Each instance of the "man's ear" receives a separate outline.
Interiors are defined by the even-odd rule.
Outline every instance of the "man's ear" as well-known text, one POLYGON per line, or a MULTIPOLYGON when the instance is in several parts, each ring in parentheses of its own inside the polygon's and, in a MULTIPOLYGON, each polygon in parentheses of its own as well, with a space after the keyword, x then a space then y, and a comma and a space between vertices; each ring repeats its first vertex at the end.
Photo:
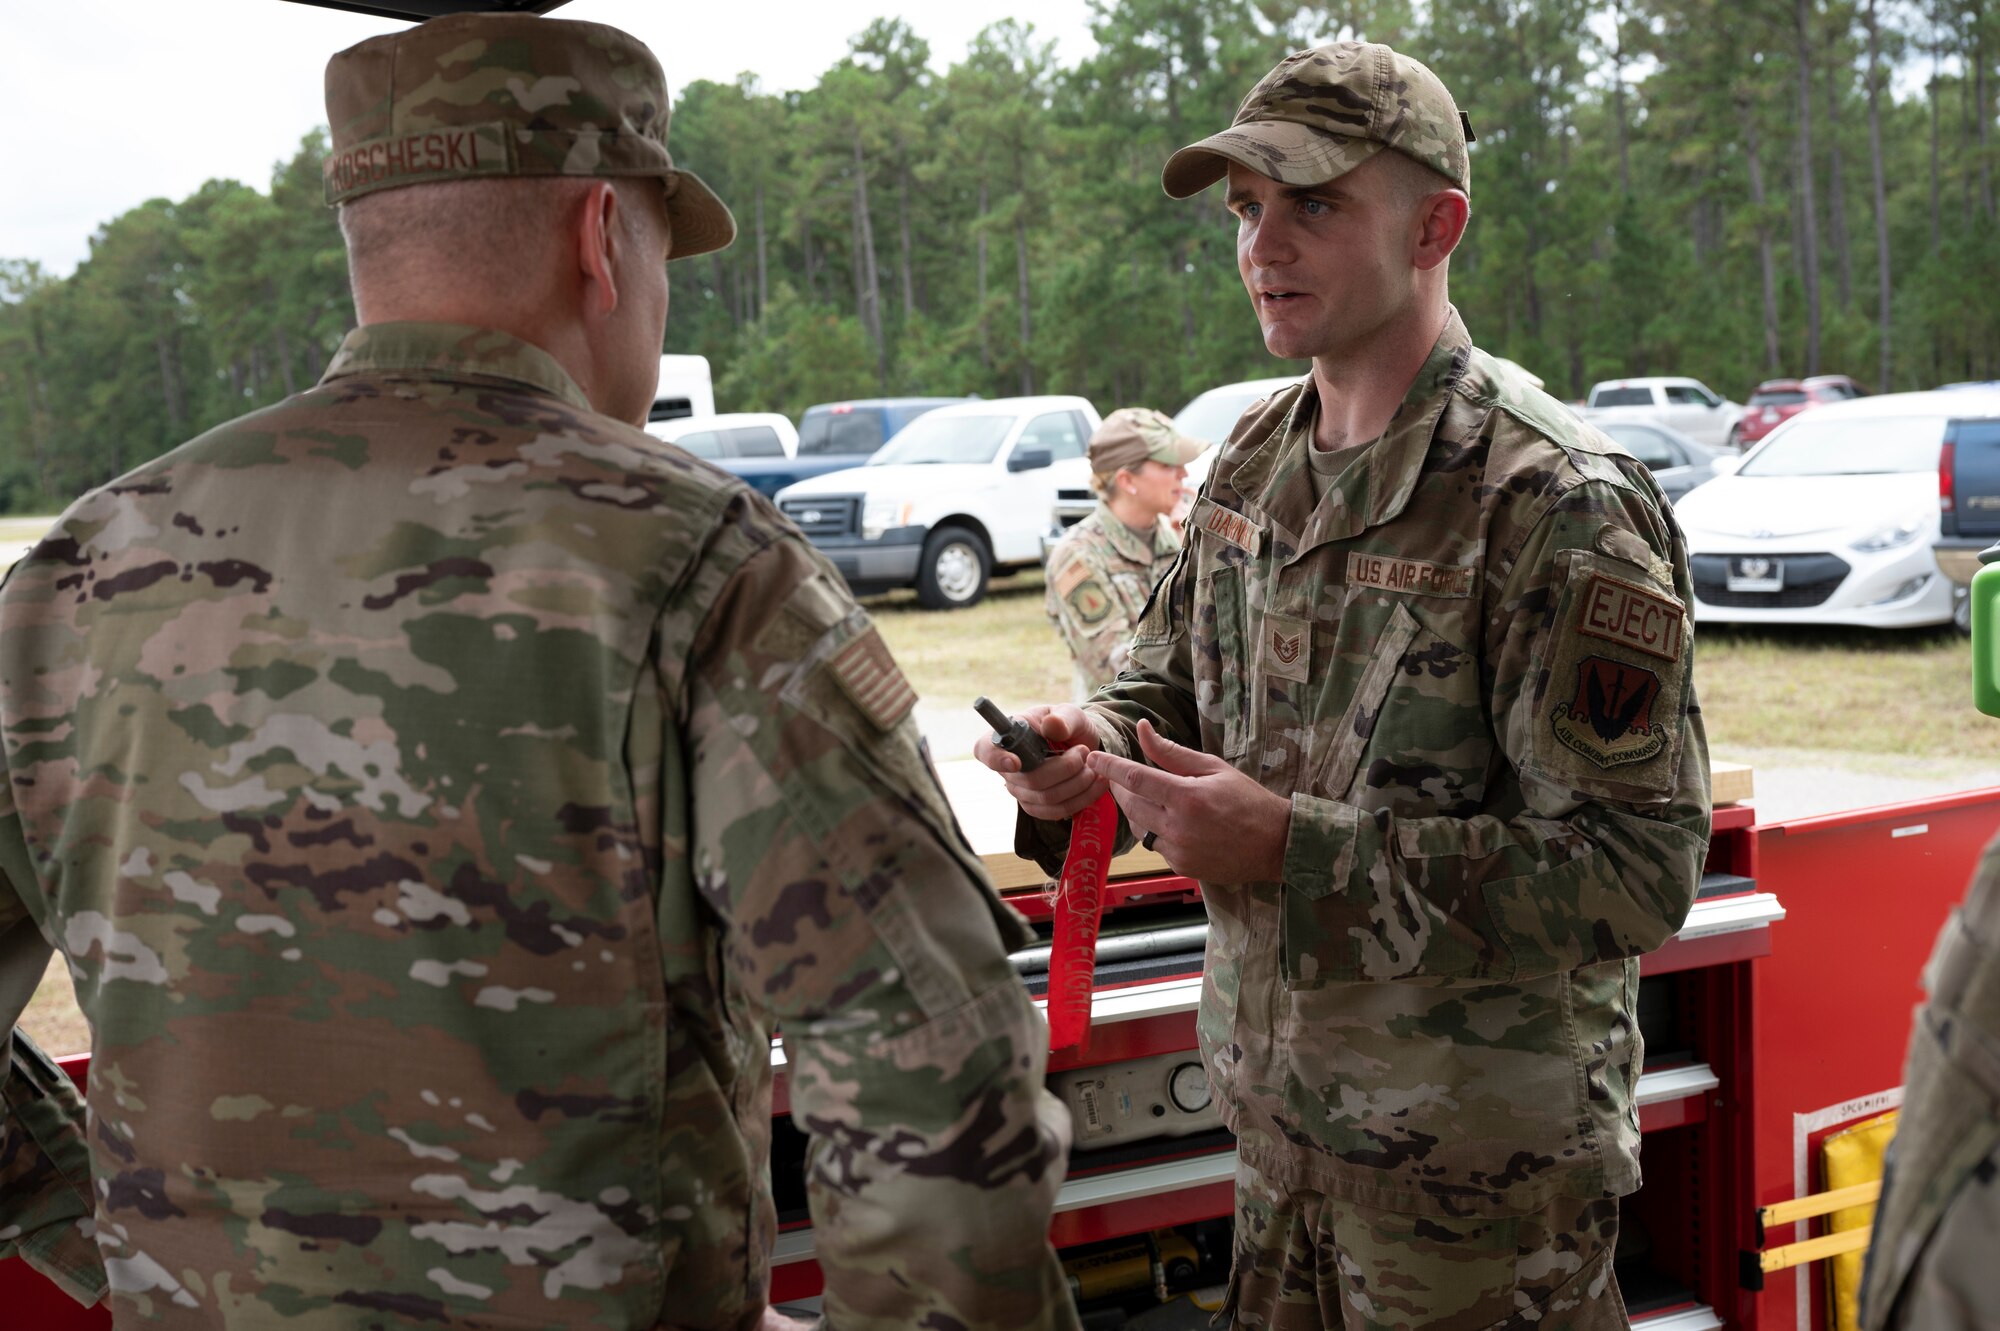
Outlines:
POLYGON ((1455 188, 1440 191, 1426 197, 1417 205, 1418 225, 1413 263, 1421 271, 1430 271, 1447 260, 1462 238, 1469 220, 1469 200, 1465 193, 1455 188))
POLYGON ((596 318, 607 317, 617 309, 619 298, 617 272, 620 247, 626 243, 622 228, 617 191, 609 180, 594 180, 582 197, 576 226, 577 254, 586 312, 596 318))

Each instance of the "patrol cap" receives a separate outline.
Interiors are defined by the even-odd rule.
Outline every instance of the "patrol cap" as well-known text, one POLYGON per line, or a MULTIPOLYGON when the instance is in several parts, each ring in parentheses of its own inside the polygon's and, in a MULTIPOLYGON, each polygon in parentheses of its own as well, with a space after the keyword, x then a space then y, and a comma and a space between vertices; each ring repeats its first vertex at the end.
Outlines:
POLYGON ((330 58, 324 88, 332 142, 324 167, 325 200, 332 205, 386 189, 457 179, 510 176, 649 177, 661 180, 673 229, 672 256, 681 259, 723 248, 735 239, 736 225, 727 207, 697 176, 675 168, 668 151, 669 98, 663 69, 646 45, 608 25, 519 14, 460 13, 364 41, 330 58))
POLYGON ((1092 473, 1102 476, 1137 467, 1149 459, 1171 466, 1182 466, 1193 460, 1209 446, 1206 442, 1180 434, 1164 414, 1149 408, 1121 408, 1106 417, 1088 441, 1087 454, 1092 473))
POLYGON ((1476 137, 1449 92, 1428 67, 1381 44, 1349 41, 1304 50, 1286 57, 1251 90, 1238 109, 1231 128, 1173 153, 1163 171, 1162 182, 1167 195, 1186 199, 1224 178, 1232 161, 1290 186, 1321 185, 1352 170, 1387 146, 1437 171, 1470 195, 1468 143, 1476 137))

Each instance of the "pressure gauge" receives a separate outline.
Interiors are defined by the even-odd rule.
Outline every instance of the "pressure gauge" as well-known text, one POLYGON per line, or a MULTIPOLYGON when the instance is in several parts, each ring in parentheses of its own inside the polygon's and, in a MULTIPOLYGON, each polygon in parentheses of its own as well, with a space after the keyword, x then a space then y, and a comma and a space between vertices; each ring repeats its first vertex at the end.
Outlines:
POLYGON ((1175 1106, 1185 1113, 1199 1113, 1210 1105, 1212 1093, 1203 1068, 1198 1062, 1187 1062, 1175 1066, 1171 1071, 1168 1084, 1169 1096, 1175 1106))

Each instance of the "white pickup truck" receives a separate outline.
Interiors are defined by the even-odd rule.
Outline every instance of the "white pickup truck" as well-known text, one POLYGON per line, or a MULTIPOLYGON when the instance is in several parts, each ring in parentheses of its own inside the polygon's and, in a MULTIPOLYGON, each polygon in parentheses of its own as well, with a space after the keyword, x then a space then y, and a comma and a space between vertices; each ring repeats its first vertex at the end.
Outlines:
POLYGON ((1581 415, 1595 424, 1611 421, 1641 421, 1664 425, 1713 448, 1740 448, 1739 425, 1747 408, 1718 396, 1697 380, 1679 377, 1648 377, 1603 381, 1593 386, 1581 415))
POLYGON ((964 402, 930 411, 908 425, 861 466, 812 477, 779 491, 777 506, 829 558, 858 593, 914 586, 921 604, 932 609, 965 608, 982 599, 990 576, 1039 563, 1059 497, 1089 492, 1089 469, 1084 447, 1101 420, 1089 400, 1073 396, 1040 396, 964 402))

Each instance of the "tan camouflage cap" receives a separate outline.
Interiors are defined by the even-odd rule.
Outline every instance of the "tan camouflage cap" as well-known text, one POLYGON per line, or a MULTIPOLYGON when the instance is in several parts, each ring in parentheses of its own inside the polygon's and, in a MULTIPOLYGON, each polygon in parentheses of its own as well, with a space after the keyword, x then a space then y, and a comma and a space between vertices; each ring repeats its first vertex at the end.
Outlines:
POLYGON ((1092 473, 1101 476, 1136 467, 1149 459, 1170 466, 1182 466, 1191 461, 1209 446, 1206 442, 1180 434, 1168 417, 1156 410, 1145 408, 1121 408, 1106 417, 1088 441, 1087 454, 1092 473))
POLYGON ((1350 41, 1314 48, 1287 56, 1252 89, 1239 108, 1231 128, 1173 153, 1163 170, 1163 187, 1172 198, 1188 198, 1224 178, 1232 161, 1286 184, 1304 186, 1323 184, 1355 168, 1388 146, 1443 174, 1470 195, 1468 144, 1475 136, 1447 89, 1428 67, 1381 44, 1350 41))
POLYGON ((723 248, 736 238, 734 218, 718 197, 693 173, 675 169, 667 148, 670 103, 663 69, 644 43, 609 25, 517 14, 464 13, 438 18, 394 34, 371 38, 331 57, 324 84, 332 143, 324 168, 325 200, 334 205, 378 190, 479 176, 655 177, 662 181, 673 228, 672 257, 684 258, 723 248))

